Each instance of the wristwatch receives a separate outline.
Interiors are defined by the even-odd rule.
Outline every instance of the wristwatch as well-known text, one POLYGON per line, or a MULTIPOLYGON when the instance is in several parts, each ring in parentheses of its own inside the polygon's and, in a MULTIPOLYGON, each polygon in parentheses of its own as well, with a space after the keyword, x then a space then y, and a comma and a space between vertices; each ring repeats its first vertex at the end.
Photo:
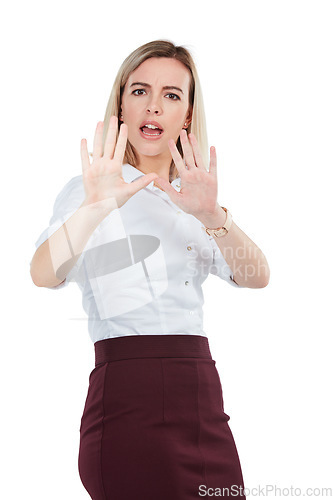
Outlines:
POLYGON ((209 236, 221 237, 227 234, 231 226, 232 222, 232 217, 230 213, 226 208, 221 206, 222 209, 226 212, 227 216, 224 226, 221 227, 216 229, 211 229, 206 227, 202 227, 206 232, 209 236))

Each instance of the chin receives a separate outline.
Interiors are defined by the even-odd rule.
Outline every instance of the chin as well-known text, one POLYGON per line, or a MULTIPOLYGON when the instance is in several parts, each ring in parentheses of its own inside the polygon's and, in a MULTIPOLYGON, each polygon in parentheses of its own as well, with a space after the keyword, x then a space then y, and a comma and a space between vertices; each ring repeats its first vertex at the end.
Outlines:
POLYGON ((165 148, 161 148, 161 144, 157 144, 151 143, 152 144, 147 144, 143 145, 141 144, 136 146, 132 145, 132 146, 136 153, 147 156, 155 156, 160 154, 164 152, 165 148))
POLYGON ((163 151, 155 150, 156 151, 149 150, 151 151, 140 151, 140 153, 142 156, 151 157, 157 156, 163 153, 163 151))

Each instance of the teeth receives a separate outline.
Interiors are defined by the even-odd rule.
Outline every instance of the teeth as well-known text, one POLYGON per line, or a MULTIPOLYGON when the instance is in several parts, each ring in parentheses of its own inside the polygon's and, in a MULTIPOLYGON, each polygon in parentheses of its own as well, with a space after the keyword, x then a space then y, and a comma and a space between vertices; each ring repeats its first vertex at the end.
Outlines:
POLYGON ((145 124, 145 127, 153 129, 157 129, 160 128, 151 124, 147 124, 146 126, 145 124))
POLYGON ((161 134, 161 132, 157 132, 153 134, 154 133, 147 133, 146 131, 142 130, 143 134, 150 136, 162 135, 161 134))

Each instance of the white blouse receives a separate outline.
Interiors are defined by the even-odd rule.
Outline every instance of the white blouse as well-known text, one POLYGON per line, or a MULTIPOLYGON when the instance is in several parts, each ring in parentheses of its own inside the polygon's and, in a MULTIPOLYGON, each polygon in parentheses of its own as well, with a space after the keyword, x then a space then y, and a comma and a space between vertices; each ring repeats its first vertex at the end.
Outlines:
MULTIPOLYGON (((183 211, 169 199, 168 194, 156 187, 153 181, 146 187, 140 190, 120 208, 114 210, 100 223, 91 236, 80 257, 63 282, 52 290, 63 288, 71 281, 76 282, 82 292, 82 305, 88 316, 88 331, 93 342, 112 337, 133 335, 182 334, 207 336, 203 330, 203 307, 204 300, 201 285, 210 273, 218 276, 233 286, 244 288, 234 282, 232 273, 213 237, 208 236, 199 220, 183 211)), ((49 226, 41 234, 35 244, 37 248, 66 222, 80 206, 85 197, 82 174, 71 179, 57 196, 49 226)), ((122 168, 124 180, 129 183, 143 175, 141 171, 129 164, 124 164, 122 168)), ((180 177, 172 181, 173 188, 180 192, 180 177)))

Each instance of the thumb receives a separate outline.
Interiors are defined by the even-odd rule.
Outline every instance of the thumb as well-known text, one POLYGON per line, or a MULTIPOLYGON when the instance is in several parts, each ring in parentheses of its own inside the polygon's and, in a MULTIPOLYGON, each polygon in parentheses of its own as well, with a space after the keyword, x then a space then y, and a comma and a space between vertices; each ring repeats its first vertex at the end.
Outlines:
POLYGON ((131 189, 131 195, 133 195, 140 190, 144 188, 158 177, 158 175, 157 174, 153 172, 153 173, 146 174, 142 176, 134 182, 130 183, 131 189))
POLYGON ((166 192, 169 196, 173 202, 178 195, 178 194, 175 189, 171 186, 169 182, 162 178, 158 177, 159 178, 155 179, 155 184, 166 192))

